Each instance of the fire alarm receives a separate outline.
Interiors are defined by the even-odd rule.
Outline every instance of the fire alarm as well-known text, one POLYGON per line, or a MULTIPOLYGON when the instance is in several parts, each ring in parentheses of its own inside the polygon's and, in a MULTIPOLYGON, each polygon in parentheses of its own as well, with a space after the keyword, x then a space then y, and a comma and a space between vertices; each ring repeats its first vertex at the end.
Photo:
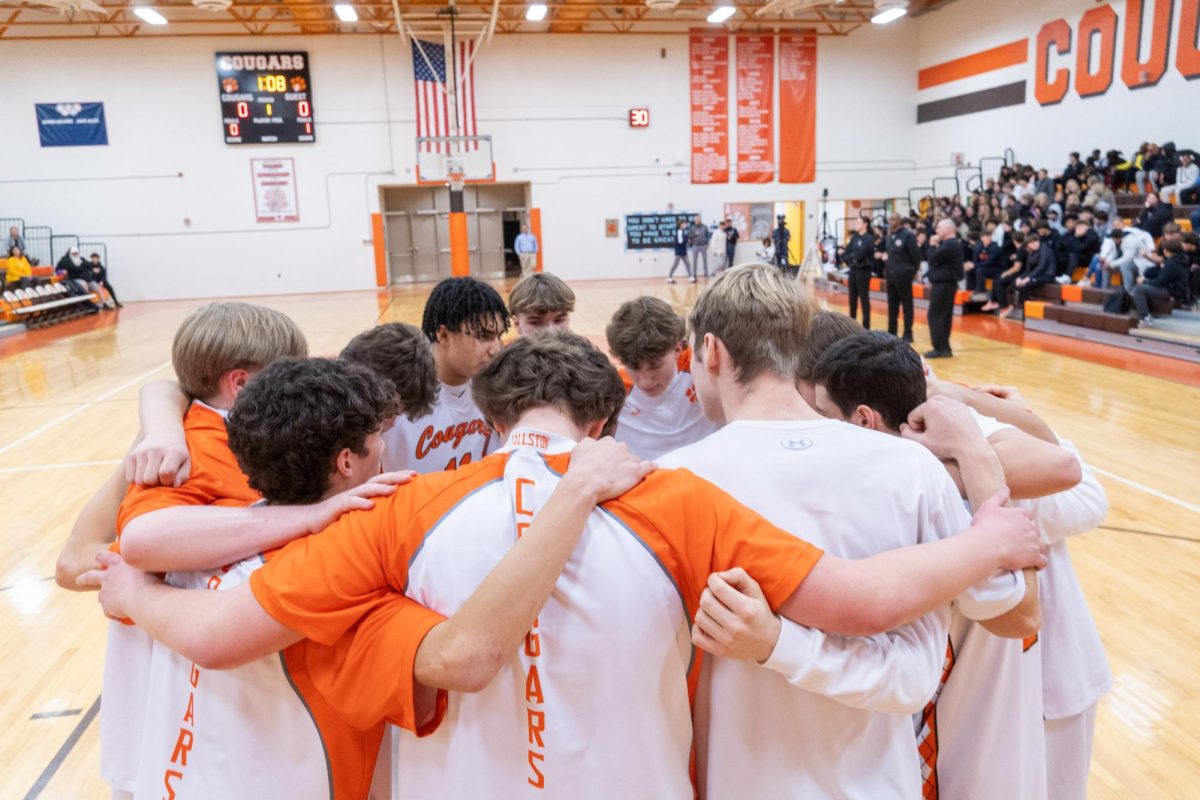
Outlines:
POLYGON ((648 108, 632 108, 629 112, 629 126, 633 128, 644 128, 649 126, 650 116, 648 108))

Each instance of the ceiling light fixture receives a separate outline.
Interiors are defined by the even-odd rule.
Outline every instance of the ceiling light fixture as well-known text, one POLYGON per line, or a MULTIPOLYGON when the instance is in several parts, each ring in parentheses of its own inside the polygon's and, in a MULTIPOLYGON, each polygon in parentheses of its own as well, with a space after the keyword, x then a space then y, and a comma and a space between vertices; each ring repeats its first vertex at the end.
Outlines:
POLYGON ((548 8, 545 4, 534 4, 529 6, 528 6, 525 18, 528 21, 538 22, 543 20, 546 16, 548 8))
POLYGON ((156 11, 148 7, 138 7, 134 9, 134 14, 147 23, 153 25, 164 25, 168 24, 168 20, 156 11))
POLYGON ((877 5, 875 15, 870 19, 873 24, 883 25, 899 19, 907 14, 908 2, 887 2, 877 5))
POLYGON ((355 9, 352 5, 344 4, 335 4, 334 9, 335 13, 341 21, 349 23, 357 22, 359 18, 355 9))
POLYGON ((732 6, 723 6, 715 9, 707 18, 708 23, 717 24, 724 22, 730 18, 736 13, 736 9, 732 6))

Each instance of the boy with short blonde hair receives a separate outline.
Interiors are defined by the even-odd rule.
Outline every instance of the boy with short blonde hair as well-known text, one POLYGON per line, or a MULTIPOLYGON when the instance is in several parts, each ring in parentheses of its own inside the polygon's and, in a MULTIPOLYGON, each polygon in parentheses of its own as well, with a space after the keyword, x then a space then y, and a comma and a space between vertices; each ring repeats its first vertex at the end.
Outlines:
MULTIPOLYGON (((180 485, 144 486, 124 484, 124 468, 100 492, 124 492, 113 526, 111 518, 91 518, 74 530, 67 549, 89 546, 101 547, 115 533, 126 557, 153 570, 204 568, 225 564, 272 545, 264 542, 235 543, 218 535, 182 539, 169 535, 145 537, 127 528, 141 515, 179 505, 207 505, 218 502, 246 504, 259 500, 229 449, 224 420, 238 393, 254 375, 277 358, 308 355, 304 334, 286 314, 264 307, 237 302, 217 302, 192 312, 178 328, 172 344, 172 362, 179 380, 178 387, 163 383, 158 397, 146 399, 175 408, 172 396, 184 392, 188 406, 182 422, 191 464, 188 479, 180 485)), ((140 629, 110 622, 102 691, 108 700, 101 716, 101 772, 117 798, 135 792, 153 641, 140 629)), ((112 507, 103 503, 88 509, 112 507)))
POLYGON ((629 393, 618 419, 616 439, 626 443, 641 457, 651 460, 667 452, 699 440, 716 430, 717 426, 705 420, 697 401, 689 365, 690 355, 685 341, 686 331, 684 322, 666 302, 658 298, 643 296, 622 304, 612 318, 605 332, 611 353, 623 365, 622 376, 629 393))
POLYGON ((518 334, 525 335, 544 330, 560 330, 565 331, 570 329, 570 315, 574 312, 576 296, 567 283, 553 274, 543 272, 529 275, 518 282, 509 295, 508 306, 518 334))

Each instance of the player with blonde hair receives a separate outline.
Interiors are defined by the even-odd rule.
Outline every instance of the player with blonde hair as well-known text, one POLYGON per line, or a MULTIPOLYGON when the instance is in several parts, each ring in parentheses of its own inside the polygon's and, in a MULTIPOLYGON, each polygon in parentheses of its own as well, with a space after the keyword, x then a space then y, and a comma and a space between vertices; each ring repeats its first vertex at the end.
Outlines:
POLYGON ((576 298, 574 293, 565 281, 550 273, 542 272, 529 275, 521 279, 511 291, 508 300, 508 307, 518 335, 526 335, 540 331, 570 330, 570 316, 574 312, 576 298))

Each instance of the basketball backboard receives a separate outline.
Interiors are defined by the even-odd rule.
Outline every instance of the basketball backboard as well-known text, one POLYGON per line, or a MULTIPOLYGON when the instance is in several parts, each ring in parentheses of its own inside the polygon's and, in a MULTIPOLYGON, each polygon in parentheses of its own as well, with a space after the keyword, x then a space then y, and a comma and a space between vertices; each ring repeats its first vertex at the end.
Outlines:
POLYGON ((416 142, 416 175, 418 184, 433 185, 456 183, 489 183, 495 181, 495 166, 493 158, 492 141, 490 136, 456 136, 452 137, 417 137, 416 142))

